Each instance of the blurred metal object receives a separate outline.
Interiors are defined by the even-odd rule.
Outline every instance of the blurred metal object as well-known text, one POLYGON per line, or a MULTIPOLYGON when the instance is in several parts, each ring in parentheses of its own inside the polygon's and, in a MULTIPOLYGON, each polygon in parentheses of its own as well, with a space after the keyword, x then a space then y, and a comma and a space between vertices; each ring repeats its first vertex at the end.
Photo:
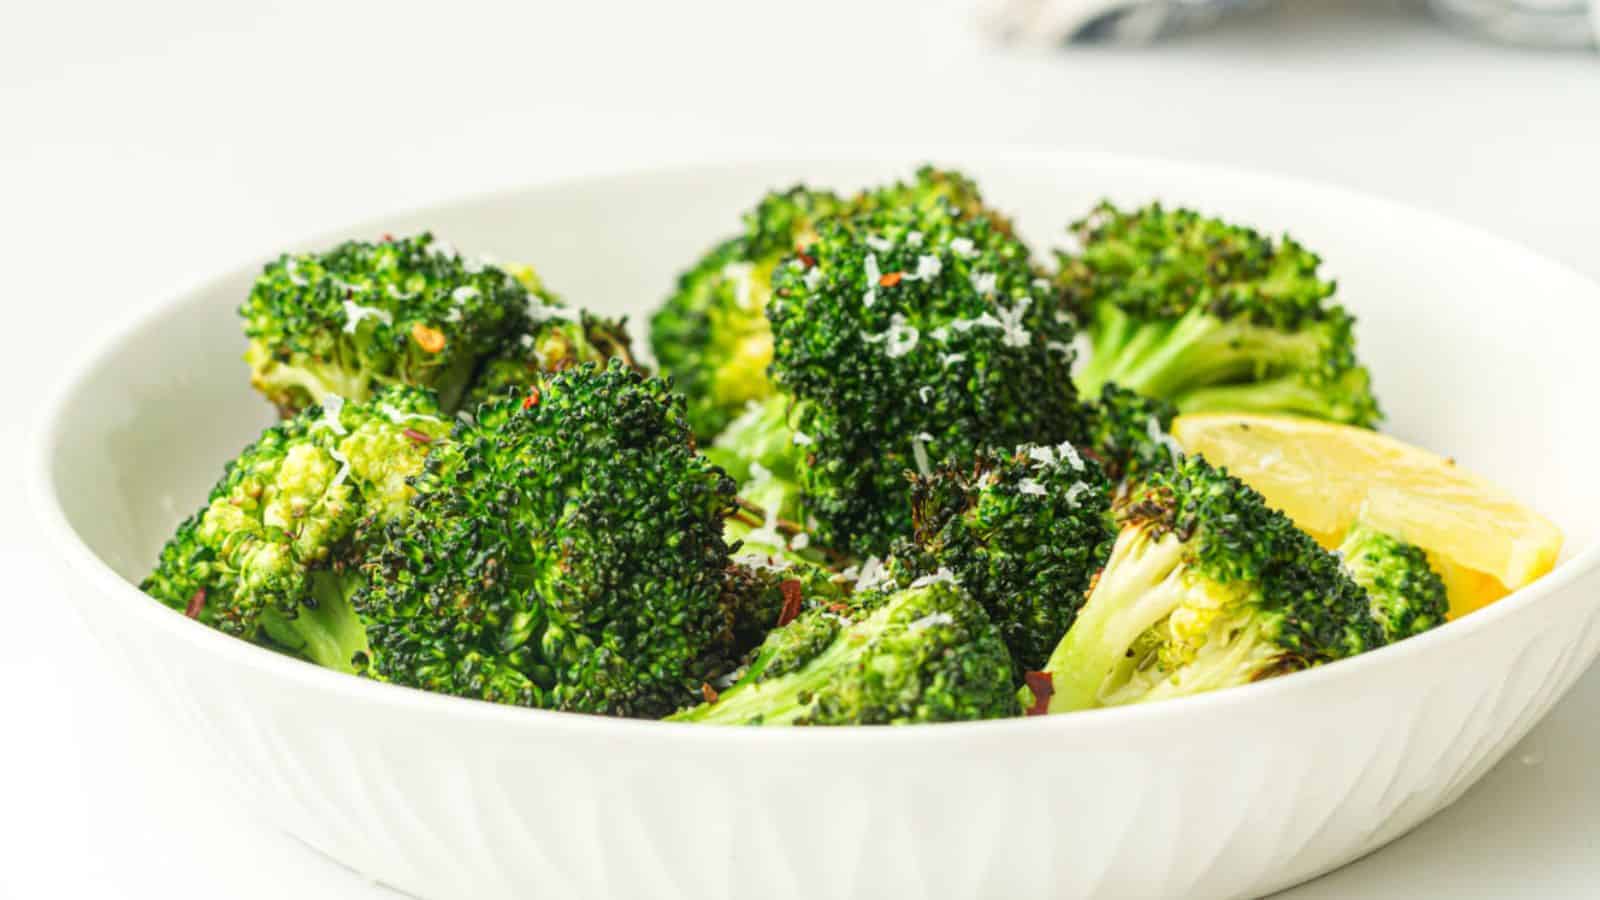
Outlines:
POLYGON ((1268 0, 980 0, 980 18, 988 28, 1006 40, 1036 45, 1057 45, 1067 43, 1147 43, 1178 32, 1204 27, 1225 15, 1244 9, 1265 5, 1268 0))
POLYGON ((1429 0, 1430 7, 1440 18, 1459 28, 1507 43, 1530 46, 1579 49, 1600 47, 1600 0, 1429 0))

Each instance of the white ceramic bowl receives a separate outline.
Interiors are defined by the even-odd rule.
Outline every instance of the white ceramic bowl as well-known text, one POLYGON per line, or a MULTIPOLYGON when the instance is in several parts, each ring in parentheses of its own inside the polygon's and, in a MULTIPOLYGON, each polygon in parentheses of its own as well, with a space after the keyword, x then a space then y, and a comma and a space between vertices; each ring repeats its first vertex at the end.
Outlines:
MULTIPOLYGON (((729 729, 614 720, 503 707, 416 692, 324 671, 217 634, 142 596, 134 587, 180 515, 197 506, 223 463, 271 419, 246 382, 234 309, 260 265, 259 259, 159 302, 85 357, 48 408, 33 478, 43 527, 62 556, 68 593, 108 653, 169 712, 173 726, 229 763, 244 797, 286 830, 364 874, 425 897, 1071 897, 1244 897, 1297 883, 1381 846, 1456 799, 1543 715, 1595 657, 1600 479, 1592 390, 1600 381, 1600 288, 1515 246, 1433 216, 1329 188, 1211 168, 1095 155, 988 152, 941 160, 968 169, 1041 250, 1098 197, 1191 204, 1272 230, 1287 228, 1324 255, 1360 325, 1362 347, 1397 435, 1459 457, 1551 515, 1568 533, 1568 550, 1554 574, 1492 607, 1406 643, 1310 672, 1188 700, 1049 718, 891 729, 729 729)), ((914 161, 835 158, 677 167, 528 187, 393 216, 308 243, 429 227, 465 249, 532 261, 569 300, 641 321, 695 254, 734 227, 737 215, 764 189, 802 179, 846 188, 906 173, 914 161)))

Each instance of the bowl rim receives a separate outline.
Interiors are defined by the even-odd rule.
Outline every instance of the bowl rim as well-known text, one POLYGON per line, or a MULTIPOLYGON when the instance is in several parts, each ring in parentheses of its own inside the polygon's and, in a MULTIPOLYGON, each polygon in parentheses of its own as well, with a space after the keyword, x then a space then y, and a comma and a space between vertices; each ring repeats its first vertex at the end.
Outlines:
MULTIPOLYGON (((1595 537, 1535 582, 1482 609, 1405 641, 1281 678, 1164 702, 1083 711, 1076 714, 945 723, 903 728, 846 727, 806 729, 712 728, 692 724, 580 714, 496 704, 374 681, 325 669, 218 632, 154 601, 122 577, 94 552, 71 524, 54 486, 54 449, 62 443, 72 397, 86 387, 95 369, 134 333, 173 314, 178 307, 258 268, 271 250, 182 281, 102 326, 70 359, 40 405, 31 432, 25 470, 29 500, 49 546, 63 563, 95 586, 97 595, 122 603, 147 626, 221 660, 333 696, 489 726, 532 728, 539 736, 557 732, 616 741, 651 739, 704 747, 779 741, 809 747, 929 740, 1009 739, 1016 733, 1034 734, 1057 745, 1095 740, 1108 730, 1130 736, 1142 727, 1170 730, 1189 720, 1266 703, 1273 697, 1358 677, 1363 672, 1401 665, 1408 659, 1492 628, 1502 619, 1516 617, 1600 567, 1600 537, 1595 537)), ((690 175, 733 166, 801 167, 820 164, 915 165, 914 161, 983 162, 1035 166, 1138 167, 1164 170, 1178 177, 1249 180, 1269 189, 1421 219, 1449 242, 1477 242, 1520 257, 1600 295, 1600 284, 1522 244, 1434 212, 1341 186, 1230 165, 1106 151, 1029 146, 943 145, 930 155, 925 148, 828 146, 773 153, 725 152, 665 154, 649 162, 565 170, 555 175, 381 211, 288 245, 324 244, 354 231, 381 231, 388 221, 478 205, 512 194, 645 176, 690 175)))

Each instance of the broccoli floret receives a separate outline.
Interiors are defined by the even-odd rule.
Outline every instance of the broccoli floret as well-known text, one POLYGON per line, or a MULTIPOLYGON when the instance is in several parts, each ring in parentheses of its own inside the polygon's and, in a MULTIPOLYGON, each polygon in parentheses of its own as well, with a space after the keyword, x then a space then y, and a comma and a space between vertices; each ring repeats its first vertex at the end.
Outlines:
POLYGON ((1027 445, 1009 454, 980 453, 973 463, 942 468, 931 476, 915 478, 910 487, 917 553, 901 552, 920 573, 947 567, 984 608, 1001 633, 1019 670, 1039 670, 1074 619, 1092 578, 1104 562, 1115 536, 1108 483, 1097 464, 1082 457, 1070 443, 1056 447, 1027 445))
POLYGON ((409 388, 390 388, 363 404, 345 404, 336 396, 270 428, 228 465, 203 508, 185 521, 163 549, 155 571, 140 585, 148 594, 197 620, 235 636, 266 643, 329 667, 351 670, 353 656, 365 648, 364 630, 349 611, 348 598, 361 581, 351 562, 358 555, 352 538, 362 520, 387 521, 403 514, 414 492, 407 481, 422 470, 429 448, 445 440, 451 429, 429 393, 409 388))
POLYGON ((1011 688, 1011 663, 1003 640, 978 603, 949 580, 930 578, 893 592, 863 592, 847 604, 816 605, 767 637, 740 681, 712 701, 671 716, 676 721, 721 724, 772 725, 900 724, 1004 717, 1018 712, 1011 688))
POLYGON ((1259 233, 1182 209, 1168 210, 1157 203, 1128 213, 1106 203, 1071 227, 1082 250, 1061 256, 1058 280, 1090 339, 1092 353, 1077 377, 1078 390, 1091 397, 1109 382, 1174 403, 1181 412, 1228 411, 1296 414, 1371 427, 1381 419, 1366 369, 1357 362, 1352 317, 1339 305, 1328 302, 1335 285, 1318 277, 1319 258, 1288 237, 1276 243, 1259 233))
MULTIPOLYGON (((1191 455, 1172 468, 1153 472, 1118 511, 1121 529, 1111 555, 1077 617, 1045 667, 1049 683, 1048 711, 1053 713, 1179 697, 1250 682, 1350 656, 1384 644, 1383 630, 1370 614, 1366 593, 1341 569, 1339 561, 1245 484, 1191 455)), ((1040 690, 1024 688, 1024 703, 1035 703, 1040 690)))
POLYGON ((370 586, 353 597, 356 609, 368 623, 368 674, 387 681, 458 695, 543 708, 644 717, 658 716, 684 704, 708 674, 701 669, 726 623, 721 597, 729 555, 722 520, 732 507, 734 483, 695 450, 681 401, 663 380, 644 377, 618 360, 567 367, 521 398, 511 397, 481 406, 474 422, 460 424, 447 451, 430 456, 408 516, 375 530, 363 564, 370 586))
POLYGON ((464 259, 448 246, 425 233, 414 237, 343 243, 324 253, 286 254, 267 265, 241 308, 253 384, 287 415, 333 394, 360 403, 385 385, 404 384, 435 390, 444 411, 453 412, 483 359, 500 350, 510 337, 530 331, 529 309, 545 307, 541 296, 513 271, 464 259))
POLYGON ((1113 486, 1137 481, 1153 469, 1169 466, 1183 452, 1168 432, 1177 412, 1167 401, 1135 393, 1112 383, 1103 384, 1098 398, 1084 400, 1083 413, 1087 426, 1089 447, 1113 486))
POLYGON ((1358 521, 1347 534, 1338 551, 1346 572, 1367 592, 1373 616, 1382 627, 1389 643, 1424 632, 1444 622, 1449 608, 1445 584, 1439 574, 1430 566, 1425 552, 1419 547, 1358 521))
POLYGON ((699 439, 707 442, 718 433, 749 403, 762 401, 773 393, 766 371, 772 356, 772 338, 764 310, 771 292, 771 274, 779 261, 815 240, 814 223, 838 210, 843 202, 833 193, 798 186, 768 195, 744 217, 744 232, 717 245, 679 279, 677 288, 651 320, 651 344, 661 369, 688 398, 690 423, 699 439))
POLYGON ((1048 283, 1035 275, 1026 247, 985 216, 967 217, 953 205, 933 203, 917 206, 890 206, 866 214, 824 222, 807 253, 784 262, 774 274, 774 295, 767 311, 775 334, 774 383, 792 407, 780 423, 783 433, 761 445, 786 449, 801 492, 795 518, 816 523, 814 537, 824 546, 848 548, 858 554, 886 552, 911 527, 906 470, 929 473, 939 464, 968 458, 980 449, 1081 439, 1082 423, 1070 379, 1073 325, 1055 312, 1057 302, 1048 283))

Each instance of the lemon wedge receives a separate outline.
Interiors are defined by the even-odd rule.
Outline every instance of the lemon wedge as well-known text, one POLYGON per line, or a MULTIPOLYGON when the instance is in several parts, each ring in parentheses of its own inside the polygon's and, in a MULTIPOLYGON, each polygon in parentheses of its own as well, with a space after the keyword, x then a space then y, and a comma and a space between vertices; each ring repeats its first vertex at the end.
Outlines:
POLYGON ((1357 518, 1426 549, 1449 589, 1452 617, 1490 603, 1550 572, 1560 554, 1564 536, 1554 524, 1484 479, 1457 466, 1454 461, 1370 430, 1296 417, 1214 413, 1179 416, 1170 431, 1186 452, 1197 453, 1251 485, 1327 548, 1336 548, 1357 518))

